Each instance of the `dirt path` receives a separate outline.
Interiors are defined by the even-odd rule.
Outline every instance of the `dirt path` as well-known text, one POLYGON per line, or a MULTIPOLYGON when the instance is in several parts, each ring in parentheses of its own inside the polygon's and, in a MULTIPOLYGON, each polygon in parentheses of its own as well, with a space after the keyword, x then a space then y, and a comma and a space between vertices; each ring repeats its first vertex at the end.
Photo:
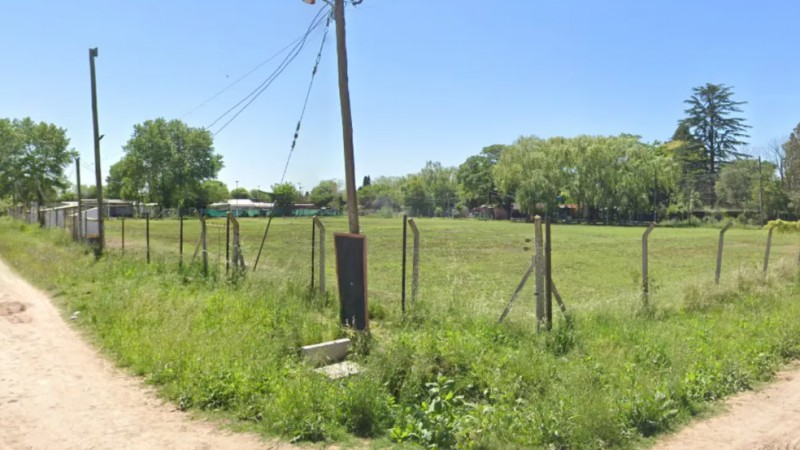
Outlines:
POLYGON ((0 449, 222 449, 238 449, 291 448, 286 444, 264 442, 251 434, 235 434, 220 430, 210 423, 193 421, 173 406, 158 399, 136 378, 124 373, 105 360, 65 323, 47 296, 34 288, 14 273, 0 259, 0 449))
POLYGON ((777 380, 760 390, 741 393, 731 398, 725 403, 727 410, 715 417, 692 424, 685 429, 665 439, 652 448, 656 450, 699 449, 730 449, 755 450, 800 449, 800 363, 795 363, 777 375, 777 380))

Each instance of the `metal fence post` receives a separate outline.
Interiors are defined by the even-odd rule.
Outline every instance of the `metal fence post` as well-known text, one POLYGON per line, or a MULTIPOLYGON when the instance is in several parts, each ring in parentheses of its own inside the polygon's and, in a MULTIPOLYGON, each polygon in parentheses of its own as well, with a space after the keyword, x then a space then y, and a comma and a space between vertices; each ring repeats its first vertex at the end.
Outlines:
POLYGON ((728 222, 719 233, 719 238, 717 255, 715 277, 715 284, 719 286, 719 282, 721 273, 722 260, 724 241, 724 236, 726 232, 733 224, 732 222, 728 222))

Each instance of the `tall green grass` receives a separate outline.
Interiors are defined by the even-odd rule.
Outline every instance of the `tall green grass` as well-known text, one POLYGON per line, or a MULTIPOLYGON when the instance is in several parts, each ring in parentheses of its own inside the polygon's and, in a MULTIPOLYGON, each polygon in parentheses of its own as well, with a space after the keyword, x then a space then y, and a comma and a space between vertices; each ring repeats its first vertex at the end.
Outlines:
MULTIPOLYGON (((402 442, 430 447, 515 448, 626 448, 680 425, 718 399, 769 379, 784 361, 800 356, 800 280, 792 255, 797 249, 792 237, 777 237, 770 272, 765 278, 757 268, 764 233, 741 230, 729 231, 726 273, 719 287, 712 285, 715 230, 656 230, 651 239, 651 265, 657 285, 650 314, 640 314, 635 268, 641 229, 602 227, 558 227, 554 229, 554 276, 575 318, 570 324, 558 317, 553 332, 536 334, 528 287, 504 325, 495 320, 531 257, 522 248, 530 230, 525 225, 492 222, 420 221, 423 237, 422 297, 403 318, 398 312, 399 256, 396 243, 397 221, 376 219, 365 221, 369 249, 371 336, 360 336, 338 327, 338 302, 333 294, 324 297, 307 291, 309 230, 307 221, 278 221, 263 269, 232 281, 225 278, 223 268, 203 278, 197 264, 177 267, 177 246, 147 266, 126 242, 126 256, 114 250, 97 263, 86 248, 69 242, 60 230, 46 231, 5 219, 0 220, 0 255, 30 279, 52 292, 66 314, 82 311, 78 323, 113 359, 158 387, 160 393, 184 409, 215 412, 247 428, 292 440, 352 442, 353 437, 371 437, 376 447, 402 442), (298 346, 344 336, 356 339, 350 358, 364 366, 363 374, 333 382, 316 373, 298 357, 298 346)), ((260 238, 262 222, 248 222, 246 239, 260 238)), ((339 229, 344 222, 331 221, 329 229, 339 229)), ((161 222, 156 227, 171 228, 175 223, 161 222)))

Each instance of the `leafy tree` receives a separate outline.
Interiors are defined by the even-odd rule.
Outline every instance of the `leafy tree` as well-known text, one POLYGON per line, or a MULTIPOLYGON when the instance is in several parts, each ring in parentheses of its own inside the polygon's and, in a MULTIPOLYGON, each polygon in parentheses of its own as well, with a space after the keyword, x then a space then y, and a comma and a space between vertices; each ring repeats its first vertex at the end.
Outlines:
POLYGON ((760 171, 758 161, 753 159, 742 159, 725 164, 722 168, 715 186, 719 203, 724 206, 741 210, 748 213, 751 218, 756 218, 759 210, 759 190, 763 187, 763 194, 762 201, 764 212, 767 216, 775 216, 779 212, 785 209, 787 202, 786 198, 780 187, 780 181, 777 175, 777 166, 770 162, 762 162, 760 171), (759 184, 759 173, 761 178, 761 184, 759 184))
POLYGON ((456 180, 456 168, 452 167, 445 167, 439 162, 428 161, 425 166, 418 175, 423 183, 427 195, 430 195, 430 200, 434 207, 434 213, 437 209, 443 211, 451 211, 457 202, 458 198, 458 186, 456 180))
POLYGON ((134 134, 124 147, 125 156, 110 169, 109 184, 119 184, 121 193, 136 198, 143 198, 149 201, 156 202, 163 208, 177 207, 190 198, 196 199, 202 196, 201 188, 203 181, 213 179, 222 167, 222 156, 214 153, 212 136, 208 130, 188 126, 180 120, 167 121, 161 117, 134 126, 134 134))
POLYGON ((296 199, 300 197, 300 193, 293 183, 286 182, 284 183, 273 185, 271 194, 274 205, 275 214, 284 216, 291 215, 292 207, 295 203, 296 199))
POLYGON ((432 216, 434 212, 434 203, 426 188, 426 184, 422 176, 418 175, 411 175, 407 177, 406 182, 402 187, 403 201, 410 214, 414 216, 432 216))
POLYGON ((406 181, 404 177, 379 177, 369 185, 362 187, 359 191, 358 200, 362 208, 376 211, 384 208, 388 208, 394 211, 401 210, 403 203, 403 187, 406 181))
POLYGON ((731 116, 742 111, 740 107, 747 102, 737 102, 732 100, 733 93, 730 87, 723 84, 714 84, 708 83, 703 86, 693 88, 693 96, 684 102, 690 106, 685 110, 686 116, 680 123, 689 129, 697 142, 703 145, 703 167, 706 173, 714 174, 719 171, 720 163, 731 159, 746 156, 735 149, 746 144, 742 139, 749 137, 745 132, 748 127, 743 118, 731 116))
POLYGON ((234 189, 230 191, 230 194, 231 198, 236 199, 249 199, 250 197, 250 193, 246 188, 240 187, 234 189))
POLYGON ((201 209, 207 208, 211 204, 224 202, 230 198, 230 195, 226 185, 222 182, 218 180, 204 180, 200 185, 199 189, 197 189, 191 192, 185 201, 184 205, 201 209))
POLYGON ((317 186, 312 189, 309 196, 312 203, 319 207, 326 207, 333 206, 333 202, 338 198, 340 193, 339 184, 336 180, 322 180, 317 186))
POLYGON ((787 194, 791 201, 791 206, 796 212, 800 213, 800 124, 798 124, 790 135, 788 140, 783 144, 783 160, 782 165, 784 177, 784 186, 787 194))
POLYGON ((54 125, 43 122, 38 123, 29 118, 18 120, 0 119, 0 197, 10 195, 13 201, 29 202, 35 200, 40 204, 54 200, 59 192, 68 186, 64 171, 76 155, 74 150, 68 149, 69 143, 65 130, 54 125))
POLYGON ((251 189, 249 192, 249 198, 250 198, 255 201, 261 202, 265 202, 269 200, 269 196, 267 192, 262 191, 259 189, 251 189))
POLYGON ((467 206, 472 207, 476 207, 483 203, 493 204, 493 194, 496 190, 494 179, 493 169, 495 164, 492 158, 486 154, 485 150, 481 154, 468 157, 466 161, 459 166, 457 170, 456 177, 459 187, 460 193, 467 206))
POLYGON ((573 138, 556 137, 545 140, 535 137, 521 137, 503 153, 494 171, 499 190, 507 191, 512 189, 516 191, 516 200, 521 210, 528 213, 552 211, 559 199, 577 203, 587 216, 623 220, 653 209, 652 195, 656 178, 660 189, 668 193, 676 187, 678 170, 672 159, 658 154, 652 146, 642 143, 637 136, 622 135, 618 136, 580 136, 573 138))

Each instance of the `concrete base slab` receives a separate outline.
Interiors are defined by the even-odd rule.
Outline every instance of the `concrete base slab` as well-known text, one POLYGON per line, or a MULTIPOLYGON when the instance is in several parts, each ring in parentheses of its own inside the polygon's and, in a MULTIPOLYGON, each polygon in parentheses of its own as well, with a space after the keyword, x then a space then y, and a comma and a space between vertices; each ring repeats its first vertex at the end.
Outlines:
POLYGON ((301 350, 303 356, 316 365, 323 365, 341 361, 345 359, 350 343, 350 339, 345 338, 302 347, 301 350))
POLYGON ((360 373, 363 369, 361 366, 354 362, 350 361, 344 361, 342 362, 333 364, 316 369, 314 370, 317 372, 325 375, 331 379, 339 379, 360 373))

